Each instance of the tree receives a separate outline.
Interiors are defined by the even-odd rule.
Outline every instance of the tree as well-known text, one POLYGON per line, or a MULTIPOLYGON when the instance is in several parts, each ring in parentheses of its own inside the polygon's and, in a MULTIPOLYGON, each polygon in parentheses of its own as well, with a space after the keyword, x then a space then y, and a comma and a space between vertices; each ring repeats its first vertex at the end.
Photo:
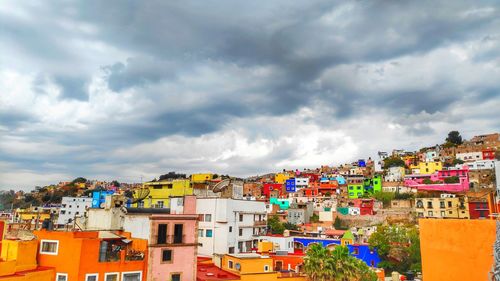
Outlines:
POLYGON ((444 182, 450 184, 455 183, 459 183, 460 181, 458 176, 450 176, 452 177, 448 177, 444 178, 444 182))
POLYGON ((343 220, 338 217, 336 217, 333 224, 334 228, 338 230, 347 230, 349 228, 348 225, 345 224, 343 220))
POLYGON ((86 183, 87 181, 88 180, 82 177, 79 177, 77 178, 72 181, 73 184, 78 183, 86 183))
POLYGON ((273 234, 283 234, 285 228, 281 222, 280 223, 278 216, 276 215, 274 215, 270 218, 269 218, 267 222, 268 228, 271 232, 273 234))
POLYGON ((377 276, 363 261, 356 258, 349 254, 349 249, 345 246, 338 246, 332 251, 319 244, 312 244, 306 252, 306 255, 304 259, 304 270, 309 279, 313 281, 373 281, 377 280, 377 276))
POLYGON ((463 143, 462 137, 458 131, 452 131, 448 133, 448 137, 446 138, 446 142, 451 143, 455 145, 459 145, 463 143))
POLYGON ((411 269, 414 270, 421 270, 421 260, 419 234, 418 229, 414 226, 392 225, 383 225, 378 227, 376 232, 371 235, 368 242, 371 249, 376 248, 378 253, 382 260, 379 265, 389 272, 396 271, 401 272, 405 272, 411 269))
POLYGON ((116 187, 120 187, 120 183, 116 180, 113 180, 111 183, 112 186, 116 187))
POLYGON ((384 168, 387 169, 391 167, 404 167, 406 166, 404 161, 401 159, 397 157, 389 157, 383 160, 384 164, 384 168))
POLYGON ((299 227, 298 226, 294 224, 289 222, 284 222, 286 223, 283 223, 284 228, 288 230, 299 230, 299 227))
POLYGON ((390 202, 395 198, 395 194, 391 192, 382 192, 384 191, 376 193, 373 196, 375 199, 382 202, 384 207, 388 207, 390 206, 390 202))

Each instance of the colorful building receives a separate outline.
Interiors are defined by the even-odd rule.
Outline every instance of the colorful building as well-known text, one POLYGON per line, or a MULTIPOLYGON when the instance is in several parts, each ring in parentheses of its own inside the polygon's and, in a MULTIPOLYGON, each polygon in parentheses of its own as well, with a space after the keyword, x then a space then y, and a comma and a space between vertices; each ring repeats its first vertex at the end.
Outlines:
POLYGON ((460 197, 453 194, 441 194, 440 197, 422 198, 415 198, 415 208, 417 217, 434 218, 454 218, 469 219, 469 206, 467 201, 467 197, 460 196, 460 197))
POLYGON ((56 276, 56 281, 62 281, 115 280, 146 281, 147 259, 147 249, 148 241, 144 239, 136 239, 130 237, 130 233, 115 231, 54 231, 42 230, 33 232, 39 240, 39 250, 38 259, 40 266, 55 268, 56 276))
POLYGON ((213 179, 214 177, 214 175, 210 173, 199 173, 197 174, 192 174, 190 177, 192 183, 204 183, 213 179))
POLYGON ((376 250, 377 249, 371 250, 367 244, 362 244, 354 243, 354 237, 351 231, 346 231, 340 240, 336 239, 323 238, 305 237, 293 237, 294 245, 294 253, 297 254, 305 253, 309 245, 316 243, 331 249, 340 245, 344 245, 348 247, 350 254, 359 259, 363 260, 367 265, 372 267, 376 267, 381 260, 376 250))
POLYGON ((1 249, 0 272, 0 280, 5 281, 29 281, 33 280, 42 281, 52 281, 55 277, 55 273, 54 268, 38 266, 37 261, 37 256, 38 242, 36 239, 32 240, 15 240, 5 239, 6 221, 0 221, 0 245, 1 249))
MULTIPOLYGON (((193 261, 196 260, 198 243, 197 241, 198 219, 200 218, 196 213, 196 200, 195 196, 186 196, 183 198, 170 198, 176 209, 171 208, 169 212, 165 212, 166 209, 156 209, 152 210, 137 208, 128 208, 123 228, 135 237, 149 240, 148 245, 147 272, 148 280, 154 281, 167 280, 196 280, 196 265, 193 265, 193 261)), ((203 237, 205 233, 198 234, 203 237)))
POLYGON ((348 192, 348 198, 353 199, 362 197, 364 194, 364 185, 362 184, 348 184, 348 188, 347 186, 348 192))
POLYGON ((223 256, 221 263, 221 267, 223 270, 239 276, 241 281, 260 281, 264 280, 269 281, 275 281, 279 280, 286 281, 307 281, 307 276, 293 272, 281 271, 275 271, 274 262, 273 258, 254 253, 245 253, 243 254, 227 254, 223 256))
POLYGON ((495 220, 422 219, 419 222, 423 280, 427 281, 486 280, 491 280, 493 264, 493 247, 495 240, 496 224, 495 220))
POLYGON ((279 173, 275 174, 274 181, 275 183, 284 184, 286 180, 292 178, 293 176, 287 173, 283 172, 284 173, 279 173))
POLYGON ((279 183, 264 183, 262 187, 262 194, 267 198, 275 197, 279 197, 282 194, 283 184, 279 183))
POLYGON ((469 190, 470 182, 469 184, 468 169, 465 165, 463 169, 458 169, 442 170, 430 175, 409 175, 405 176, 404 184, 409 187, 416 188, 420 191, 432 191, 455 192, 464 192, 469 190), (448 184, 446 179, 456 177, 458 182, 452 182, 448 181, 448 184))
POLYGON ((414 174, 420 174, 425 175, 432 174, 438 171, 442 170, 443 167, 442 162, 438 161, 433 161, 435 162, 420 162, 416 165, 410 165, 410 168, 414 174))
POLYGON ((169 198, 176 196, 193 195, 193 187, 192 187, 189 179, 175 179, 171 180, 167 180, 163 181, 151 182, 144 183, 144 188, 149 189, 149 193, 147 197, 137 203, 133 204, 134 207, 147 208, 167 208, 170 206, 170 202, 169 198))

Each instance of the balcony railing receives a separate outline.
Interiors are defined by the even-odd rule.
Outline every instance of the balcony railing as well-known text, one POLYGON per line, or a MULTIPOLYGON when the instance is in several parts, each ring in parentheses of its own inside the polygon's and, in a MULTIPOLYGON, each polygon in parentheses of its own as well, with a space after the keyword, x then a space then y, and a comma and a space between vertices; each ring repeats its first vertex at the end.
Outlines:
POLYGON ((155 236, 153 242, 154 240, 154 244, 160 245, 167 244, 182 244, 186 243, 185 235, 168 235, 164 238, 166 239, 158 239, 158 236, 155 236))
POLYGON ((267 225, 267 221, 255 221, 254 224, 256 226, 263 226, 267 225))
POLYGON ((131 250, 130 250, 126 253, 125 258, 125 260, 128 261, 140 261, 144 260, 145 254, 143 251, 131 250))

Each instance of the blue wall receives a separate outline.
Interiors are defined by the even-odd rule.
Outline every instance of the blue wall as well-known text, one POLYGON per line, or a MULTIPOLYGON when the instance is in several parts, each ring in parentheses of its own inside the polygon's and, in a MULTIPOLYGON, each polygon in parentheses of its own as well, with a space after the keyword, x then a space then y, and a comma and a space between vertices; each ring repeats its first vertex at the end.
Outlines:
POLYGON ((103 204, 107 195, 111 195, 114 194, 114 191, 94 191, 92 194, 92 208, 100 208, 101 204, 103 204))
MULTIPOLYGON (((372 266, 377 267, 379 262, 381 261, 376 250, 371 251, 368 245, 362 244, 356 244, 352 245, 347 245, 350 253, 355 257, 364 261, 368 266, 372 266), (354 254, 356 247, 358 251, 357 255, 354 254)), ((320 238, 293 237, 294 244, 296 242, 303 244, 305 249, 310 243, 316 243, 320 244, 325 247, 333 244, 338 245, 342 244, 340 240, 320 238)))

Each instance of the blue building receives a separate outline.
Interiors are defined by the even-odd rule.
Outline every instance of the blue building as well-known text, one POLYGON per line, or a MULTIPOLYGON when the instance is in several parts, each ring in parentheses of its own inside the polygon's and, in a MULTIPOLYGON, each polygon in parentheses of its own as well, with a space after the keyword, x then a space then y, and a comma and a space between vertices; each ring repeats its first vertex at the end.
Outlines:
POLYGON ((92 203, 91 207, 94 208, 101 208, 102 204, 106 203, 105 202, 105 199, 107 195, 111 195, 114 194, 114 191, 110 190, 104 190, 100 191, 96 191, 92 192, 92 203))
MULTIPOLYGON (((350 254, 357 258, 362 260, 369 266, 373 267, 377 267, 381 260, 376 250, 377 249, 371 250, 367 244, 350 244, 345 246, 348 247, 350 254)), ((305 251, 309 245, 316 243, 328 248, 332 249, 337 246, 341 246, 341 240, 324 238, 310 237, 293 237, 294 246, 294 250, 299 250, 305 251)))

